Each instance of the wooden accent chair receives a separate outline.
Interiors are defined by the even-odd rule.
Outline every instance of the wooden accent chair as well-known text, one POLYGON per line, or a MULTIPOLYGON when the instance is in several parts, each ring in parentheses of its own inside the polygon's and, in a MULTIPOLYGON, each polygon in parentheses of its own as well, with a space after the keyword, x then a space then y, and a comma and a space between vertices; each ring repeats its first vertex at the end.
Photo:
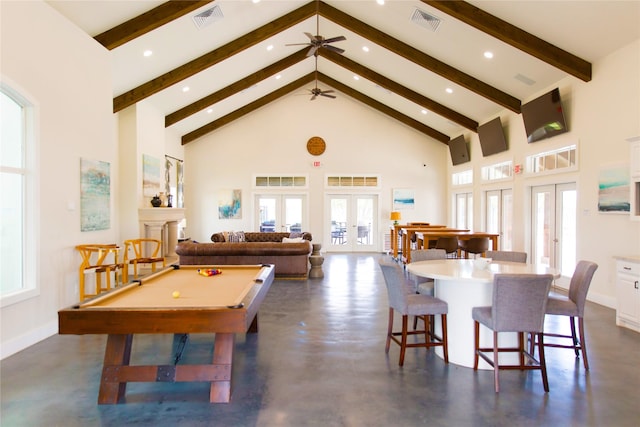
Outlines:
POLYGON ((472 317, 474 321, 474 339, 475 343, 474 370, 478 369, 479 356, 494 368, 494 380, 495 392, 499 393, 499 371, 506 369, 530 370, 536 369, 541 371, 543 384, 545 392, 549 391, 543 344, 543 333, 544 317, 547 306, 547 298, 553 279, 553 275, 515 274, 495 274, 494 279, 492 297, 492 306, 486 307, 473 307, 472 312, 472 317), (518 332, 518 347, 499 347, 498 342, 498 332, 518 332), (493 331, 493 346, 489 348, 481 348, 479 344, 480 330, 480 323, 493 331), (535 359, 530 349, 525 350, 525 333, 532 334, 538 337, 539 359, 535 359), (517 352, 519 356, 519 364, 514 365, 499 364, 498 354, 504 352, 517 352), (488 357, 487 352, 492 352, 493 357, 488 357))
POLYGON ((118 271, 123 268, 123 264, 118 262, 118 255, 119 247, 115 244, 82 244, 75 247, 81 256, 82 260, 79 269, 79 297, 80 301, 97 295, 112 288, 111 274, 113 271, 115 282, 114 286, 118 286, 118 271), (95 273, 95 293, 88 292, 86 288, 85 275, 88 273, 95 273), (106 282, 103 286, 102 277, 103 273, 106 278, 106 282), (112 261, 106 262, 109 255, 113 255, 112 261))
POLYGON ((416 294, 412 283, 405 274, 402 267, 394 262, 382 259, 379 264, 384 276, 387 288, 389 301, 389 312, 387 336, 385 351, 388 355, 391 339, 400 346, 399 366, 403 366, 406 348, 442 346, 443 350, 445 363, 448 363, 447 327, 446 318, 448 310, 447 303, 431 296, 416 294), (408 331, 408 316, 419 316, 425 321, 425 330, 418 330, 408 331), (442 325, 442 334, 440 338, 432 333, 429 326, 433 319, 434 315, 441 315, 442 325), (402 329, 399 333, 393 331, 394 310, 402 314, 402 329), (424 342, 416 342, 408 343, 406 338, 410 335, 420 335, 425 337, 424 342))
POLYGON ((507 251, 485 251, 485 257, 490 258, 494 261, 517 262, 526 264, 527 260, 527 252, 507 251))
POLYGON ((156 264, 162 264, 162 268, 166 266, 166 262, 164 257, 158 255, 160 252, 162 245, 162 241, 157 239, 144 238, 125 240, 124 265, 125 265, 124 274, 124 283, 128 282, 128 266, 133 264, 134 274, 134 279, 138 278, 138 264, 150 264, 152 272, 156 272, 156 264), (130 250, 132 251, 134 256, 133 258, 129 258, 130 250), (144 256, 149 253, 151 255, 144 256))

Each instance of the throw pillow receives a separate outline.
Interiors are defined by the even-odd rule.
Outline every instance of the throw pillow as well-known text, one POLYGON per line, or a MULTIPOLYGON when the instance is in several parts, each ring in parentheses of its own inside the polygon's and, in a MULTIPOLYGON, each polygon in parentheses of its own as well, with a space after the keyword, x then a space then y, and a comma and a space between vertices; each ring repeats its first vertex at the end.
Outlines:
POLYGON ((243 231, 236 232, 232 231, 228 233, 228 237, 227 241, 232 242, 244 242, 245 240, 245 236, 243 231))
POLYGON ((284 243, 300 243, 304 242, 304 239, 302 237, 290 238, 284 237, 282 241, 284 243))

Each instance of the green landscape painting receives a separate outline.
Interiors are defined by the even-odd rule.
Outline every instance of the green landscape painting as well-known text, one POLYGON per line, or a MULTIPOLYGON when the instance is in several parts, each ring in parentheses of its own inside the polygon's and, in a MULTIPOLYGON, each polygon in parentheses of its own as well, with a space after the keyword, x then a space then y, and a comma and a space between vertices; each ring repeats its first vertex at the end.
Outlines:
POLYGON ((81 159, 81 232, 90 231, 105 230, 110 228, 110 164, 107 162, 81 159))

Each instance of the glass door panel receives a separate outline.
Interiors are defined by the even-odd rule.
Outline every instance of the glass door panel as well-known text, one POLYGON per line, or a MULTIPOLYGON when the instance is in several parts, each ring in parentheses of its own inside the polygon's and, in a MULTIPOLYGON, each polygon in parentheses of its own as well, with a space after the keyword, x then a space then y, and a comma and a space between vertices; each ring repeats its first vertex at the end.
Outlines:
POLYGON ((577 259, 576 254, 576 233, 577 195, 574 183, 534 187, 532 191, 532 252, 533 256, 532 263, 537 263, 560 269, 562 277, 555 284, 568 289, 569 280, 574 271, 577 259))
POLYGON ((496 233, 500 235, 500 239, 499 246, 501 250, 512 250, 512 218, 513 214, 512 197, 512 191, 509 189, 486 191, 486 210, 485 214, 486 220, 486 231, 492 233, 496 233))
POLYGON ((378 215, 377 208, 377 195, 328 195, 327 202, 328 211, 326 216, 329 220, 326 227, 328 231, 325 246, 325 250, 336 251, 374 251, 377 243, 377 228, 376 219, 378 215))
POLYGON ((258 211, 256 214, 256 229, 265 232, 296 232, 305 231, 306 205, 306 195, 276 195, 256 195, 256 204, 258 211))

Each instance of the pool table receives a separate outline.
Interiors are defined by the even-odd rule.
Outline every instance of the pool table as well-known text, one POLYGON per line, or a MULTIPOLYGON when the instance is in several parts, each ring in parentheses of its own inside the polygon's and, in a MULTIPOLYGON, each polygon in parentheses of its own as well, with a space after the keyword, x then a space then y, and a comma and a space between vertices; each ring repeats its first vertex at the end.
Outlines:
POLYGON ((182 266, 174 265, 149 276, 82 303, 59 311, 59 334, 108 334, 98 400, 98 404, 114 404, 123 400, 127 382, 179 382, 190 381, 211 382, 209 401, 221 403, 229 402, 231 394, 231 379, 235 333, 258 332, 257 312, 274 279, 274 265, 258 265, 182 266), (213 359, 210 364, 190 365, 130 365, 133 334, 185 334, 189 333, 215 333, 213 359), (219 269, 221 274, 206 276, 199 274, 198 269, 219 269))

